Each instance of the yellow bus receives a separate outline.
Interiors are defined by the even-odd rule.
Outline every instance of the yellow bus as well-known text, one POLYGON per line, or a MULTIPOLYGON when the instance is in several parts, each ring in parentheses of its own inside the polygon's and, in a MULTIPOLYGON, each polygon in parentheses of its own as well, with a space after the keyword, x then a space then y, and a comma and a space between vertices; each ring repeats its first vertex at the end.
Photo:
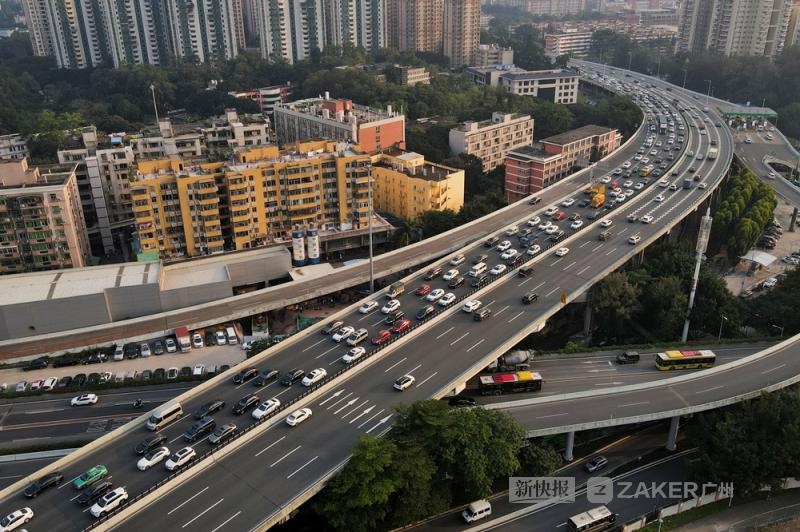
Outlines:
POLYGON ((691 351, 679 351, 669 351, 657 354, 655 360, 657 368, 662 371, 686 369, 697 369, 713 367, 716 361, 716 356, 714 352, 709 350, 691 351))

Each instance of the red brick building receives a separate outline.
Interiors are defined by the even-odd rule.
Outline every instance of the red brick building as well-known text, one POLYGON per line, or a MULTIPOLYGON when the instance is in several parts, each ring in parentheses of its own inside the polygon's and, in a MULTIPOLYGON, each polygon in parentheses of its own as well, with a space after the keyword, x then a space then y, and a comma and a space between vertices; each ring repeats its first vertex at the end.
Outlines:
POLYGON ((603 156, 615 151, 621 143, 621 135, 617 130, 593 125, 588 125, 583 127, 543 139, 535 144, 512 150, 506 156, 505 185, 506 197, 509 203, 517 201, 533 193, 541 190, 570 175, 578 162, 587 163, 591 156, 594 147, 603 156))

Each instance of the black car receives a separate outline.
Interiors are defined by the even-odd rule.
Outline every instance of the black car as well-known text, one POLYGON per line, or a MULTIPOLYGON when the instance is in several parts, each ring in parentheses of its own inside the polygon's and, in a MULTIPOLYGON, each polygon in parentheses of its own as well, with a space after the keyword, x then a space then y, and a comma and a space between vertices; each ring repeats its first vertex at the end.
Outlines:
POLYGON ((134 450, 137 455, 143 455, 152 450, 164 444, 168 440, 167 436, 163 434, 158 433, 144 440, 137 444, 134 450))
POLYGON ((491 316, 492 312, 490 308, 486 307, 485 308, 481 308, 473 312, 473 321, 483 321, 491 316))
POLYGON ((210 417, 204 417, 194 423, 183 435, 184 439, 189 442, 197 441, 200 437, 213 431, 216 427, 216 423, 214 419, 210 417))
POLYGON ((213 445, 219 444, 224 440, 234 435, 237 429, 237 425, 230 423, 216 428, 209 438, 209 443, 213 445))
POLYGON ((449 406, 460 407, 464 407, 475 406, 478 404, 474 398, 466 396, 456 396, 451 398, 448 402, 449 406))
POLYGON ((165 378, 165 374, 166 372, 164 368, 157 368, 153 373, 153 379, 157 380, 165 378))
POLYGON ((431 280, 441 275, 443 271, 442 267, 436 267, 427 271, 425 276, 425 280, 431 280))
POLYGON ((526 304, 530 304, 538 299, 538 294, 531 292, 526 294, 522 297, 522 303, 526 304))
POLYGON ((24 492, 25 497, 34 498, 44 491, 47 488, 60 485, 63 481, 64 477, 60 472, 52 472, 40 478, 26 488, 24 492))
POLYGON ((431 305, 427 305, 421 309, 416 313, 416 320, 423 320, 429 317, 435 312, 435 308, 431 305))
POLYGON ((385 324, 390 325, 396 321, 404 317, 404 311, 399 309, 393 311, 388 314, 384 321, 385 324))
POLYGON ((558 242, 564 239, 566 234, 564 230, 559 230, 559 231, 553 234, 548 239, 552 242, 558 242))
POLYGON ((474 264, 478 264, 487 260, 489 255, 485 254, 480 254, 473 259, 472 263, 474 264))
POLYGON ((218 373, 222 373, 230 369, 230 365, 226 364, 222 364, 224 365, 220 366, 218 373))
POLYGON ((79 358, 72 357, 68 357, 59 357, 54 360, 53 365, 54 368, 72 366, 77 365, 81 362, 79 358))
POLYGON ((639 362, 640 356, 638 352, 634 351, 625 351, 617 356, 616 359, 617 364, 631 364, 639 362))
POLYGON ((138 358, 139 355, 138 346, 134 344, 129 344, 125 346, 125 358, 129 359, 133 359, 138 358))
POLYGON ((255 386, 260 387, 264 386, 277 379, 279 375, 279 371, 274 369, 272 370, 267 370, 260 373, 253 383, 255 386))
POLYGON ((72 385, 75 386, 79 386, 77 387, 83 386, 86 382, 86 378, 87 380, 86 374, 82 373, 79 373, 73 377, 72 385))
POLYGON ((258 405, 261 399, 257 396, 252 394, 241 398, 234 406, 231 412, 236 415, 241 415, 258 405))
POLYGON ((525 255, 519 254, 512 258, 508 261, 508 265, 513 268, 514 267, 518 266, 524 263, 525 259, 525 255))
POLYGON ((479 276, 481 277, 477 277, 473 279, 470 283, 472 287, 480 287, 488 283, 488 276, 484 275, 479 276))
POLYGON ((340 329, 344 324, 342 321, 336 321, 331 323, 320 331, 325 335, 330 335, 334 333, 340 329))
POLYGON ((99 499, 114 486, 111 481, 106 479, 102 479, 83 492, 77 499, 78 504, 84 506, 88 506, 99 499))
POLYGON ((241 370, 237 375, 233 376, 233 384, 241 384, 248 381, 253 378, 255 378, 259 373, 257 368, 249 368, 241 370))
POLYGON ((204 336, 204 340, 205 346, 213 346, 217 345, 216 338, 213 332, 209 330, 207 330, 204 336))
POLYGON ((149 370, 143 370, 141 374, 141 380, 144 381, 149 381, 152 377, 153 372, 152 371, 148 369, 149 370))
POLYGON ((164 346, 161 340, 155 342, 153 352, 154 355, 162 355, 164 352, 164 346))
POLYGON ((497 236, 493 236, 488 239, 484 242, 484 246, 490 248, 494 246, 499 242, 500 238, 497 236))
POLYGON ((62 389, 69 387, 72 383, 72 379, 73 380, 71 376, 65 376, 61 378, 60 378, 56 386, 57 388, 62 389))
POLYGON ((591 201, 588 199, 582 199, 578 204, 579 207, 583 208, 588 206, 589 205, 591 201))
POLYGON ((530 199, 528 203, 530 205, 535 205, 541 202, 541 197, 534 197, 530 199))
POLYGON ((84 360, 84 364, 94 364, 101 363, 105 361, 108 356, 102 353, 92 353, 89 357, 84 360))
POLYGON ((466 279, 462 276, 458 276, 452 279, 451 279, 447 286, 451 289, 454 289, 459 287, 463 285, 466 279))
POLYGON ((519 278, 520 277, 527 277, 533 274, 534 270, 533 266, 529 266, 527 267, 521 268, 518 273, 519 278))
POLYGON ((688 170, 689 173, 693 173, 697 170, 693 167, 690 167, 688 170))
POLYGON ((180 373, 179 374, 181 378, 188 378, 192 376, 192 368, 188 366, 185 366, 180 369, 180 373))
POLYGON ((304 370, 300 369, 292 369, 285 374, 281 380, 280 383, 285 386, 291 386, 295 382, 302 379, 305 374, 304 370))
POLYGON ((87 378, 87 383, 89 386, 93 386, 98 384, 100 380, 100 376, 99 373, 90 373, 87 378))
POLYGON ((202 418, 213 414, 221 410, 225 406, 225 402, 221 400, 212 400, 202 405, 198 410, 194 412, 193 417, 197 420, 202 419, 202 418))
POLYGON ((47 359, 41 358, 32 361, 23 366, 23 371, 29 371, 34 370, 43 369, 48 367, 48 363, 47 359))

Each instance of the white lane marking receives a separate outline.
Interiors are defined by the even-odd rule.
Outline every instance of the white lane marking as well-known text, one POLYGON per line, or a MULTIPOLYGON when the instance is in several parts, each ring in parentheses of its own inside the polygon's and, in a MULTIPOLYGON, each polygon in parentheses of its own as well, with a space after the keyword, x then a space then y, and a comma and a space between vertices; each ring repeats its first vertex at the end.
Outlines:
POLYGON ((581 275, 588 270, 591 266, 592 265, 587 265, 587 266, 577 272, 577 275, 581 275))
POLYGON ((421 386, 436 375, 438 374, 438 370, 437 372, 435 372, 425 379, 418 384, 417 387, 421 386))
POLYGON ((575 265, 577 261, 574 261, 568 265, 565 268, 564 266, 564 270, 566 270, 570 268, 575 265))
POLYGON ((623 407, 628 407, 642 405, 649 404, 649 401, 643 401, 645 402, 640 402, 625 404, 618 405, 618 407, 622 408, 623 407))
POLYGON ((321 354, 315 357, 315 359, 318 359, 335 350, 339 348, 339 345, 337 345, 327 350, 321 354))
POLYGON ((516 315, 511 318, 508 322, 509 323, 513 322, 514 320, 523 314, 524 314, 524 311, 521 311, 516 315))
POLYGON ((438 339, 445 335, 454 329, 454 327, 451 327, 436 337, 436 339, 438 339))
POLYGON ((67 485, 68 484, 72 484, 80 475, 75 477, 68 482, 66 483, 62 483, 59 487, 58 485, 57 489, 61 489, 67 485))
POLYGON ((183 434, 180 434, 180 435, 173 439, 168 442, 171 444, 183 437, 183 434))
POLYGON ((610 251, 606 253, 606 256, 608 256, 616 251, 618 249, 615 247, 610 250, 610 251))
POLYGON ((621 235, 627 231, 628 227, 623 228, 621 231, 619 231, 618 235, 621 235))
POLYGON ((373 405, 366 409, 360 414, 354 418, 350 421, 349 420, 349 424, 352 424, 365 415, 369 414, 375 407, 375 405, 373 405))
POLYGON ((342 416, 343 420, 356 411, 360 409, 370 401, 368 400, 364 400, 361 404, 357 406, 349 412, 348 412, 342 416))
POLYGON ((467 332, 449 344, 452 346, 459 341, 469 335, 469 332, 467 332))
POLYGON ((243 512, 239 511, 238 512, 229 518, 211 531, 211 532, 215 532, 224 526, 243 512))
POLYGON ((542 416, 537 417, 536 419, 543 419, 552 417, 556 417, 568 415, 568 413, 561 413, 557 414, 554 414, 542 416))
POLYGON ((371 325, 373 327, 381 323, 385 320, 385 318, 381 318, 376 322, 371 325))
POLYGON ((381 410, 359 425, 358 426, 359 429, 365 425, 370 421, 379 415, 383 412, 384 412, 384 409, 381 409, 381 410))
POLYGON ((286 438, 286 436, 282 436, 282 437, 266 447, 254 455, 256 457, 260 456, 263 453, 286 438))
POLYGON ((479 345, 485 341, 485 339, 482 339, 466 350, 466 352, 470 352, 471 351, 479 345))
POLYGON ((585 242, 578 247, 581 248, 582 248, 591 243, 591 241, 587 241, 585 242))
POLYGON ((350 392, 345 396, 328 406, 327 409, 330 409, 334 407, 339 403, 343 401, 353 394, 353 392, 350 392))
POLYGON ((282 391, 275 394, 274 397, 278 397, 290 391, 291 390, 291 386, 287 387, 284 387, 286 388, 282 391))
POLYGON ((545 282, 541 282, 539 285, 535 286, 532 290, 534 291, 538 289, 547 283, 545 282))
POLYGON ((295 475, 297 473, 309 465, 313 462, 319 457, 317 455, 310 460, 304 464, 299 468, 287 476, 286 478, 289 479, 295 475))
POLYGON ((332 360, 332 361, 327 364, 330 366, 331 366, 335 364, 340 364, 343 362, 341 356, 337 356, 337 357, 332 360))
POLYGON ((505 307, 496 313, 495 314, 495 315, 499 315, 500 314, 509 308, 509 306, 507 306, 505 307))
POLYGON ((595 252, 605 245, 605 244, 602 243, 592 249, 592 252, 595 252))
POLYGON ((786 364, 782 364, 780 365, 764 371, 762 371, 762 374, 766 374, 779 369, 783 368, 786 364))
POLYGON ((407 360, 407 357, 404 357, 404 358, 400 360, 385 370, 384 373, 386 373, 388 372, 398 365, 407 360))
POLYGON ((302 352, 305 352, 326 341, 327 340, 323 338, 317 342, 305 348, 302 352))
POLYGON ((202 494, 204 492, 209 489, 209 486, 207 486, 185 501, 168 512, 167 515, 171 515, 171 514, 179 509, 183 506, 191 501, 195 498, 202 494))
POLYGON ((553 267, 557 265, 557 264, 563 260, 563 257, 561 257, 559 258, 551 264, 551 267, 553 267))
POLYGON ((301 445, 299 445, 287 453, 269 466, 271 468, 273 467, 292 454, 301 448, 301 445))
POLYGON ((207 513, 222 502, 224 501, 224 498, 221 498, 221 499, 212 505, 207 508, 202 512, 197 515, 192 519, 183 525, 182 528, 185 528, 198 519, 207 513))
POLYGON ((532 277, 531 277, 522 282, 518 284, 518 287, 520 287, 522 286, 533 279, 532 277))
POLYGON ((702 390, 695 392, 696 394, 700 394, 712 391, 723 388, 723 386, 721 385, 719 386, 718 386, 702 390))
POLYGON ((356 398, 351 400, 335 411, 333 412, 335 416, 336 415, 343 410, 347 408, 352 405, 360 399, 360 397, 356 397, 356 398))
POLYGON ((548 297, 558 290, 560 288, 557 286, 554 288, 549 292, 544 296, 547 297, 548 297))

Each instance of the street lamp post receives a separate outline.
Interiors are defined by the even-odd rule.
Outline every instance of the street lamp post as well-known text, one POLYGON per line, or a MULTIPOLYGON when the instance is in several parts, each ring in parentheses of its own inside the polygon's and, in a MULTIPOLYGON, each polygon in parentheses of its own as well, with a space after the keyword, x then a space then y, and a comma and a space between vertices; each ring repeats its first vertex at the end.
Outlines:
POLYGON ((689 70, 685 68, 681 70, 685 73, 684 74, 682 88, 684 88, 685 89, 688 71, 689 70))
POLYGON ((708 84, 708 89, 707 93, 706 106, 710 105, 709 104, 710 95, 711 89, 711 85, 712 81, 710 80, 705 80, 708 84))
POLYGON ((372 189, 372 168, 371 164, 367 164, 368 176, 368 199, 369 211, 368 215, 369 217, 368 222, 369 244, 369 266, 370 288, 370 294, 374 293, 374 274, 373 251, 373 212, 372 189))
POLYGON ((156 126, 158 127, 159 123, 159 119, 156 101, 154 84, 150 84, 150 88, 152 95, 154 107, 155 116, 156 120, 156 126))
POLYGON ((702 218, 696 248, 696 261, 688 303, 684 325, 682 333, 682 341, 686 342, 688 338, 689 327, 690 325, 691 313, 694 303, 702 260, 702 258, 706 250, 712 222, 710 210, 708 206, 706 215, 702 218))
POLYGON ((721 317, 719 330, 718 337, 718 344, 721 340, 721 337, 723 325, 724 322, 728 320, 728 318, 726 316, 722 315, 721 317))
POLYGON ((631 50, 628 54, 629 56, 628 68, 629 72, 631 70, 632 58, 633 53, 631 50))

